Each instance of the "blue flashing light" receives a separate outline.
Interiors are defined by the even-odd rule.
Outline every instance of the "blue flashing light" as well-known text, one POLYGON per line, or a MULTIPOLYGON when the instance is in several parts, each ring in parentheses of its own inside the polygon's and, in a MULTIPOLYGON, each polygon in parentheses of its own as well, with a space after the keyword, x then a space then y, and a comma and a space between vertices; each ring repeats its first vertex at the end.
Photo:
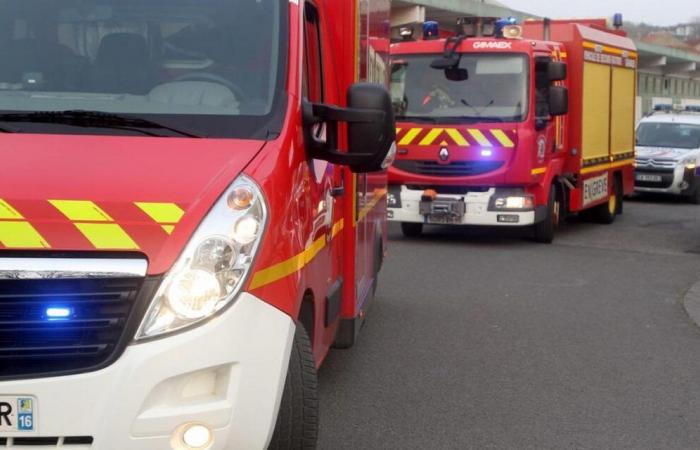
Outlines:
POLYGON ((493 155, 492 150, 484 149, 485 150, 481 150, 481 156, 484 157, 489 157, 493 155))
POLYGON ((439 26, 438 22, 434 21, 426 21, 423 25, 423 38, 426 40, 435 39, 439 39, 439 26))
POLYGON ((613 16, 613 26, 617 29, 621 28, 623 25, 623 15, 620 13, 615 13, 613 16))
POLYGON ((517 19, 513 16, 505 18, 500 19, 495 22, 495 36, 499 37, 503 37, 503 29, 508 26, 513 25, 517 25, 518 23, 517 19))
POLYGON ((67 319, 71 317, 73 313, 72 309, 67 307, 53 306, 46 308, 45 313, 46 317, 50 320, 54 320, 67 319))

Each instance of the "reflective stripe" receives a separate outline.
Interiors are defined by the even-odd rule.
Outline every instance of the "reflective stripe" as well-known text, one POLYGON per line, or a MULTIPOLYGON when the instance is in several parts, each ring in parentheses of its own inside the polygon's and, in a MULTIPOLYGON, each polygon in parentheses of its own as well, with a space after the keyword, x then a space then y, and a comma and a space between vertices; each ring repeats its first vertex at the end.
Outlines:
POLYGON ((481 131, 477 129, 469 129, 468 131, 473 138, 481 145, 489 147, 493 146, 491 142, 487 139, 481 131))
POLYGON ((332 239, 341 231, 343 230, 344 226, 344 219, 341 219, 335 223, 332 228, 332 232, 331 235, 332 239))
POLYGON ((512 140, 508 137, 506 133, 499 129, 492 129, 494 130, 490 130, 492 135, 505 147, 508 148, 514 148, 515 146, 512 140))
POLYGON ((287 260, 260 271, 256 272, 251 282, 249 289, 254 289, 281 279, 299 271, 315 258, 315 256, 326 246, 326 237, 321 237, 301 253, 287 260))
POLYGON ((49 200, 50 203, 62 213, 71 221, 109 222, 113 222, 113 219, 104 211, 101 208, 91 201, 61 200, 49 200))
POLYGON ((365 218, 368 214, 387 193, 387 189, 376 189, 372 198, 369 203, 366 204, 359 213, 358 218, 358 222, 365 218))
POLYGON ((541 174, 546 173, 547 169, 547 167, 542 167, 538 168, 532 169, 531 174, 533 175, 537 175, 541 174))
POLYGON ((168 234, 172 234, 173 230, 174 232, 175 226, 173 225, 162 225, 161 228, 168 234))
POLYGON ((117 223, 74 223, 78 229, 97 249, 132 250, 139 249, 138 245, 130 237, 117 223))
POLYGON ((448 128, 446 131, 449 136, 453 139, 458 146, 465 146, 463 147, 470 146, 468 142, 460 132, 456 129, 452 128, 448 128))
POLYGON ((23 219, 23 216, 15 209, 8 203, 2 199, 0 199, 0 219, 23 219))
POLYGON ((443 129, 441 128, 435 128, 431 130, 430 130, 426 136, 420 141, 419 145, 424 146, 430 145, 434 142, 437 137, 443 133, 443 129))
POLYGON ((399 145, 408 145, 412 143, 412 142, 421 131, 421 129, 419 128, 413 128, 408 131, 404 136, 399 143, 399 145))
POLYGON ((398 135, 401 131, 402 129, 397 127, 396 130, 396 134, 398 135))
POLYGON ((169 203, 135 202, 135 205, 155 221, 162 224, 167 224, 178 223, 184 214, 184 212, 177 204, 169 203))
POLYGON ((50 248, 50 246, 29 222, 21 221, 13 221, 11 222, 0 222, 0 242, 7 248, 37 249, 50 248))

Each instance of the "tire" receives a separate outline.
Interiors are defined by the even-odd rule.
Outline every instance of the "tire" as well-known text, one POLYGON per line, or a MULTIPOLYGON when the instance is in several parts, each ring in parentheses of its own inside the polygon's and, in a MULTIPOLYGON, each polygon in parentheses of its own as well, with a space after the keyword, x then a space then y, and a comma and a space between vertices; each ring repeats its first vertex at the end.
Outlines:
POLYGON ((405 222, 401 222, 401 229, 404 236, 413 238, 418 237, 422 234, 423 228, 423 224, 421 223, 405 222))
POLYGON ((311 450, 316 448, 319 424, 318 396, 317 391, 318 387, 315 363, 308 335, 301 324, 297 324, 283 395, 274 432, 268 450, 311 450))
POLYGON ((613 183, 613 191, 607 203, 596 206, 591 210, 592 218, 595 222, 603 224, 612 224, 622 207, 623 198, 619 178, 615 176, 613 183))
POLYGON ((685 199, 688 203, 698 205, 696 204, 700 204, 700 183, 695 182, 695 186, 694 191, 690 194, 685 197, 685 199))
POLYGON ((534 240, 539 243, 549 244, 553 242, 555 230, 558 223, 558 216, 556 213, 556 190, 554 185, 550 189, 550 193, 547 208, 547 212, 544 219, 533 226, 534 236, 534 240))

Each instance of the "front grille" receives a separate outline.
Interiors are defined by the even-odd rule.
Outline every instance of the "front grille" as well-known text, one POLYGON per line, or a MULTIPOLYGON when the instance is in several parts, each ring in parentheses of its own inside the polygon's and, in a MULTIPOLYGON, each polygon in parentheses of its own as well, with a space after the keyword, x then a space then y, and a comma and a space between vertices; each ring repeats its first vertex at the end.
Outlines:
POLYGON ((30 446, 39 446, 59 448, 67 447, 76 448, 91 448, 93 441, 93 437, 89 436, 67 436, 65 437, 20 437, 10 438, 0 437, 0 448, 16 448, 30 446))
POLYGON ((423 160, 398 160, 393 163, 397 169, 416 174, 430 176, 457 177, 478 175, 490 172, 502 167, 504 163, 501 161, 458 161, 442 164, 435 161, 423 160))
POLYGON ((112 361, 130 338, 127 326, 134 313, 137 296, 144 278, 101 278, 94 279, 0 279, 0 378, 18 378, 44 376, 81 371, 94 370, 112 361), (69 318, 60 319, 47 317, 48 308, 58 308, 69 313, 69 318))
POLYGON ((677 162, 673 160, 654 159, 646 158, 636 158, 636 168, 663 169, 669 169, 673 170, 676 166, 677 162))
POLYGON ((650 181, 646 180, 644 181, 635 179, 634 183, 636 187, 655 188, 659 188, 664 189, 672 186, 674 178, 674 168, 651 168, 649 167, 642 170, 636 169, 635 174, 661 175, 661 181, 650 181))

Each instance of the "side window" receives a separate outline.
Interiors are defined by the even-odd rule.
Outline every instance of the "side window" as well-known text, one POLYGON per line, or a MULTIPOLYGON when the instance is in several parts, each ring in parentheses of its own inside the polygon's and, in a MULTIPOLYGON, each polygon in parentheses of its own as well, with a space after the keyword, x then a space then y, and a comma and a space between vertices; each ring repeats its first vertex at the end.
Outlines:
POLYGON ((304 42, 305 50, 303 80, 303 93, 306 99, 313 103, 322 103, 324 100, 324 92, 322 56, 320 24, 318 10, 311 4, 307 2, 305 8, 304 42))

